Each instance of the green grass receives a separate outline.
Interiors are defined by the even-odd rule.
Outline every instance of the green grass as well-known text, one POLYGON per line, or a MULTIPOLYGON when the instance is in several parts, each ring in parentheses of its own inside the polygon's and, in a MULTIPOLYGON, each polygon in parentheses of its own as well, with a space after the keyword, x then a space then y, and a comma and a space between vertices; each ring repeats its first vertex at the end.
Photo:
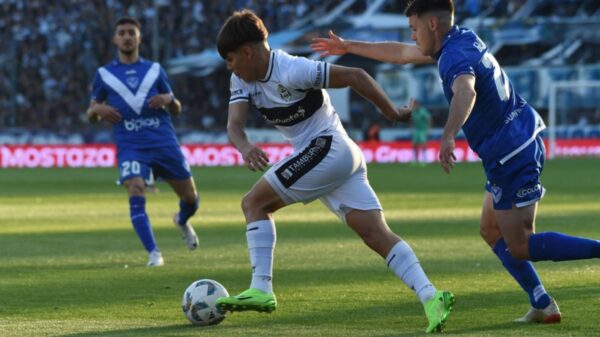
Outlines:
MULTIPOLYGON (((240 199, 260 176, 243 168, 201 168, 193 171, 202 197, 201 212, 193 219, 202 242, 199 251, 187 251, 169 220, 178 203, 173 193, 162 183, 160 193, 149 195, 147 208, 167 266, 153 269, 144 267, 147 257, 130 226, 126 191, 114 185, 117 169, 1 170, 0 176, 0 336, 334 336, 403 336, 424 335, 425 317, 415 296, 386 268, 384 262, 318 202, 306 206, 295 205, 276 213, 278 233, 274 281, 280 307, 273 314, 235 313, 218 326, 199 329, 188 324, 180 309, 181 296, 187 285, 198 278, 213 278, 224 284, 232 294, 248 288, 250 274, 240 199)), ((382 201, 390 227, 411 244, 436 287, 454 291, 458 300, 447 326, 446 335, 469 336, 600 336, 600 265, 598 260, 536 264, 547 290, 557 298, 564 315, 561 325, 514 325, 511 321, 528 310, 528 300, 477 234, 484 180, 480 164, 460 164, 449 177, 437 166, 418 168, 405 165, 376 165, 368 167, 371 181, 382 201)), ((552 230, 600 239, 600 160, 548 161, 543 180, 549 192, 539 208, 538 231, 552 230)))

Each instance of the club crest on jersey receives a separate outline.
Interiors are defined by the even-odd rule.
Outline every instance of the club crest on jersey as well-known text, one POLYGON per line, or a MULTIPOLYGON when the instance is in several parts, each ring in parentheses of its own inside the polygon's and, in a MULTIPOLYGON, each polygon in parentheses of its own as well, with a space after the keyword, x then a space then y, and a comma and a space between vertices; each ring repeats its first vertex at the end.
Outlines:
POLYGON ((491 191, 494 203, 498 203, 501 200, 502 196, 502 188, 498 186, 495 185, 491 187, 491 191))
POLYGON ((278 84, 277 89, 278 92, 283 100, 287 101, 291 100, 292 96, 291 92, 286 88, 280 84, 278 84))
POLYGON ((132 89, 134 89, 138 87, 139 83, 139 78, 136 76, 128 76, 126 80, 127 85, 132 89))

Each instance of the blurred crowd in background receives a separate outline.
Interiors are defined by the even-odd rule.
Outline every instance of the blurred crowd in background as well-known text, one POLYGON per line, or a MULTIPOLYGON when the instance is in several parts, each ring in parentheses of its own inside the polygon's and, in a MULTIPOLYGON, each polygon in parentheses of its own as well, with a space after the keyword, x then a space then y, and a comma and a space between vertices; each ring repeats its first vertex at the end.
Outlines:
MULTIPOLYGON (((253 1, 231 0, 179 0, 158 2, 156 8, 153 0, 132 1, 104 0, 84 0, 76 1, 42 0, 16 1, 2 0, 0 7, 0 123, 5 126, 75 130, 86 126, 82 116, 89 103, 90 85, 97 67, 107 63, 117 55, 111 41, 115 21, 122 16, 136 17, 142 24, 143 44, 141 50, 142 57, 152 59, 152 20, 158 13, 160 54, 158 61, 164 61, 175 57, 197 53, 207 48, 214 47, 216 34, 224 21, 234 10, 246 7, 253 9, 262 17, 270 30, 276 31, 300 18, 317 7, 318 0, 286 0, 253 1)), ((188 87, 185 80, 172 79, 174 90, 188 111, 192 111, 198 125, 206 124, 210 126, 219 119, 216 114, 223 114, 223 92, 215 96, 214 89, 229 81, 225 73, 218 73, 208 79, 203 87, 188 87), (202 118, 206 115, 212 118, 202 118)))
MULTIPOLYGON (((216 35, 224 20, 236 9, 252 8, 264 21, 271 34, 299 23, 309 14, 319 16, 324 15, 343 1, 295 0, 109 0, 0 0, 0 124, 4 127, 76 131, 91 128, 83 116, 90 99, 90 85, 97 67, 107 63, 117 55, 111 41, 115 21, 122 16, 134 17, 141 21, 143 41, 141 56, 150 59, 156 56, 162 64, 174 58, 200 53, 208 48, 214 48, 216 35), (158 54, 153 56, 152 40, 159 42, 158 54), (151 23, 158 14, 158 28, 151 23), (158 36, 152 32, 157 28, 158 36)), ((229 75, 223 65, 209 76, 201 78, 179 75, 170 77, 175 94, 183 102, 184 114, 174 122, 180 128, 204 130, 223 130, 226 119, 229 75)), ((488 16, 505 16, 513 14, 524 4, 525 0, 456 0, 456 9, 459 20, 486 12, 488 16)), ((363 12, 373 1, 357 1, 345 11, 349 15, 363 12)), ((401 13, 406 5, 406 0, 386 2, 386 12, 401 13)), ((374 109, 364 102, 352 105, 351 110, 374 109)))

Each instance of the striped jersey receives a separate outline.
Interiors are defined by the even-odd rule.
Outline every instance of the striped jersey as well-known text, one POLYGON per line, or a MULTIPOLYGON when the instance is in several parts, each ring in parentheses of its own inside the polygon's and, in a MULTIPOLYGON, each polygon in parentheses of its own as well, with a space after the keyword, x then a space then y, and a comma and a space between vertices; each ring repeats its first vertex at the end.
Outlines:
POLYGON ((248 83, 232 73, 230 87, 230 97, 229 104, 235 104, 241 102, 247 102, 256 108, 267 123, 276 127, 291 143, 294 148, 299 148, 303 147, 316 137, 323 134, 337 132, 345 133, 339 118, 332 105, 329 97, 324 88, 328 87, 330 66, 328 63, 292 56, 281 50, 271 50, 269 64, 265 78, 248 83))
POLYGON ((172 93, 166 73, 160 64, 139 58, 137 62, 130 64, 125 64, 116 59, 110 63, 98 69, 92 84, 92 100, 101 103, 105 103, 115 108, 122 116, 122 121, 113 124, 113 129, 115 141, 118 148, 145 148, 178 145, 176 136, 169 112, 163 108, 153 109, 148 106, 148 100, 158 94, 172 93))

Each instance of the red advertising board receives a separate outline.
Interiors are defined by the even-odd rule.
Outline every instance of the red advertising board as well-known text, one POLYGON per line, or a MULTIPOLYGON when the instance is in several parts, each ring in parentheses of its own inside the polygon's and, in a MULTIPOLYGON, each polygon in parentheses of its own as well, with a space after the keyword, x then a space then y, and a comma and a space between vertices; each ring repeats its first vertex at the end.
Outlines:
MULTIPOLYGON (((0 145, 0 168, 73 167, 115 167, 117 162, 115 145, 0 145)), ((191 166, 231 166, 243 164, 243 159, 237 150, 230 145, 220 144, 214 145, 198 144, 196 145, 183 145, 182 150, 191 166)), ((413 161, 414 155, 411 143, 406 140, 396 142, 365 142, 359 143, 368 163, 404 163, 413 161)), ((557 140, 556 157, 600 157, 600 139, 580 139, 578 140, 557 140)), ((270 163, 274 163, 290 155, 294 151, 289 144, 265 144, 261 147, 269 155, 270 163)), ((479 160, 476 154, 469 149, 465 141, 457 141, 455 153, 458 162, 479 160)), ((422 160, 429 162, 436 161, 439 148, 437 142, 430 142, 421 156, 422 160)))

